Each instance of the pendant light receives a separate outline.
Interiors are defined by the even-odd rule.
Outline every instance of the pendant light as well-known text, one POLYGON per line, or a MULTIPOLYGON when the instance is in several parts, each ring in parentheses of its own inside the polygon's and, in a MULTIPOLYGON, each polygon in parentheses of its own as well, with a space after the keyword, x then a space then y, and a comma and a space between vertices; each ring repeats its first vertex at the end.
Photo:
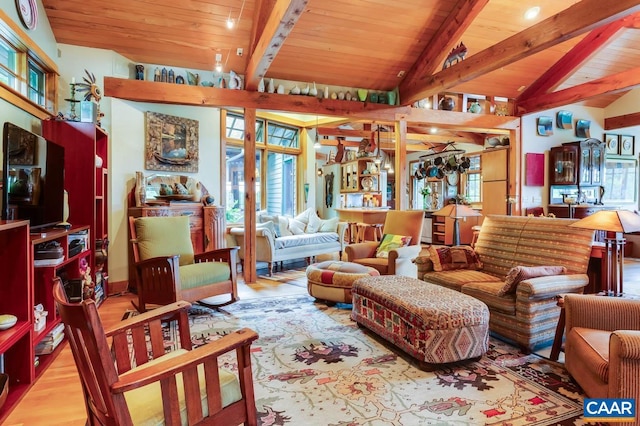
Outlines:
POLYGON ((314 149, 318 150, 319 149, 321 148, 321 145, 319 141, 319 137, 318 132, 319 134, 318 125, 318 116, 316 116, 316 132, 315 136, 314 149))

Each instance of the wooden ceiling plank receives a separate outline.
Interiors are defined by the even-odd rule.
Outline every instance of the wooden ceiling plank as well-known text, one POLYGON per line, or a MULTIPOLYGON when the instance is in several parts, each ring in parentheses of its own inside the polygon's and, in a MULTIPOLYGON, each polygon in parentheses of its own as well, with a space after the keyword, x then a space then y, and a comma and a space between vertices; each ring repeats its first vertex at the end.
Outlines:
POLYGON ((599 51, 609 43, 614 35, 629 22, 629 16, 598 28, 593 30, 551 67, 519 95, 515 102, 524 101, 528 98, 535 97, 541 94, 546 93, 554 88, 563 81, 563 79, 585 63, 595 53, 599 51))
POLYGON ((634 113, 611 117, 605 118, 604 123, 604 130, 608 131, 611 130, 615 130, 628 127, 636 126, 640 125, 640 112, 636 112, 638 113, 634 113))
POLYGON ((256 90, 260 79, 264 77, 271 63, 286 40, 289 34, 301 16, 307 6, 308 0, 278 0, 272 10, 263 30, 249 59, 245 73, 245 87, 249 90, 256 90))
POLYGON ((414 63, 411 69, 406 75, 400 86, 400 92, 410 91, 413 86, 421 87, 424 84, 426 79, 433 74, 442 62, 456 41, 459 40, 467 29, 486 5, 489 0, 459 0, 440 28, 435 33, 431 41, 417 59, 414 63))
POLYGON ((621 90, 629 90, 640 86, 640 67, 638 67, 598 79, 590 81, 586 83, 550 93, 543 94, 537 97, 528 99, 526 102, 519 103, 518 106, 522 112, 527 114, 570 104, 593 97, 605 94, 615 93, 621 90))
POLYGON ((492 46, 429 77, 424 85, 420 87, 413 87, 400 93, 401 102, 406 105, 447 90, 459 84, 473 79, 527 57, 600 26, 640 11, 640 4, 635 0, 582 0, 559 13, 512 36, 492 46))

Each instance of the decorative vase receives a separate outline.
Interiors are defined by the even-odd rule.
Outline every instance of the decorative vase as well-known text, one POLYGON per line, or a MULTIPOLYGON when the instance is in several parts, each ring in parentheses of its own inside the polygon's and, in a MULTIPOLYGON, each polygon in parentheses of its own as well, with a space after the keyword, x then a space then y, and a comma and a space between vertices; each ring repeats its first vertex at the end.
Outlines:
POLYGON ((329 98, 329 90, 328 86, 325 86, 324 91, 324 98, 327 99, 329 98))
POLYGON ((265 92, 265 85, 264 80, 265 79, 261 78, 259 83, 258 86, 257 91, 263 93, 261 92, 265 92))
POLYGON ((136 207, 141 207, 145 205, 146 201, 146 188, 144 175, 142 171, 136 171, 135 199, 136 207))
POLYGON ((439 103, 440 107, 440 109, 448 111, 452 111, 455 107, 455 100, 451 97, 446 96, 441 99, 439 103))
POLYGON ((202 189, 200 181, 196 182, 193 188, 193 195, 192 200, 198 202, 201 200, 202 196, 202 189))
POLYGON ((396 92, 395 90, 393 91, 389 91, 388 94, 388 104, 394 106, 392 105, 396 105, 396 92))
POLYGON ((314 96, 314 97, 318 95, 318 92, 315 81, 314 83, 313 81, 313 87, 310 89, 309 94, 310 96, 314 96))
POLYGON ((267 90, 268 93, 275 93, 275 84, 273 78, 271 78, 268 85, 267 90))
POLYGON ((423 209, 425 210, 429 210, 432 204, 431 203, 431 196, 429 195, 424 195, 423 198, 423 209))
POLYGON ((357 92, 358 98, 361 102, 365 102, 367 100, 368 90, 364 89, 358 89, 357 92))
POLYGON ((95 167, 97 168, 101 168, 103 165, 103 159, 99 156, 96 153, 95 158, 95 167))

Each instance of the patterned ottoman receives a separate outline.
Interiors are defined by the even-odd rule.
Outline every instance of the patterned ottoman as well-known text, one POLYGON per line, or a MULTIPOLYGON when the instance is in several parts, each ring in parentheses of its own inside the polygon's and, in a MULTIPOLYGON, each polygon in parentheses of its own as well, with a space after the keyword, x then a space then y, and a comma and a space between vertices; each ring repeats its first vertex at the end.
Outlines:
POLYGON ((429 364, 438 364, 458 361, 482 356, 488 348, 489 309, 484 303, 472 297, 450 289, 409 277, 399 276, 381 276, 358 279, 352 286, 353 299, 352 319, 420 361, 421 367, 427 369, 433 369, 429 364))
POLYGON ((352 295, 351 291, 352 283, 360 278, 380 275, 376 269, 355 263, 338 261, 325 261, 308 266, 306 273, 308 281, 308 293, 317 299, 333 302, 352 303, 352 295))

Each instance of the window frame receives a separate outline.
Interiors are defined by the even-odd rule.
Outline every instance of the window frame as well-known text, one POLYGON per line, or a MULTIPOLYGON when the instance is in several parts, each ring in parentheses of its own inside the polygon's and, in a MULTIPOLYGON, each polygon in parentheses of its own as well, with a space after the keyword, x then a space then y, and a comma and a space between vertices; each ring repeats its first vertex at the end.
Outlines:
MULTIPOLYGON (((0 37, 15 53, 15 69, 12 73, 16 80, 13 85, 0 82, 0 98, 40 119, 45 119, 54 116, 57 110, 57 98, 59 73, 55 64, 40 48, 4 11, 0 10, 0 37), (40 70, 43 74, 41 83, 43 87, 39 92, 42 97, 42 103, 31 101, 29 94, 29 74, 32 69, 40 70)), ((7 69, 4 65, 1 69, 7 69)))
POLYGON ((465 191, 461 193, 466 197, 470 204, 480 204, 483 202, 482 181, 482 156, 479 152, 478 154, 470 154, 466 156, 472 159, 478 158, 479 167, 476 169, 469 168, 465 173, 461 173, 461 179, 460 186, 461 190, 465 191), (469 199, 468 192, 469 176, 471 175, 478 176, 478 186, 479 200, 469 199))
MULTIPOLYGON (((299 212, 303 202, 300 198, 303 191, 300 190, 301 180, 305 163, 303 156, 304 152, 302 145, 306 137, 305 129, 300 125, 277 119, 268 114, 262 115, 256 114, 256 152, 260 152, 260 163, 257 167, 261 174, 260 179, 260 199, 256 199, 256 209, 261 210, 267 207, 268 159, 270 153, 296 156, 295 165, 295 172, 296 180, 294 189, 295 203, 295 211, 299 212), (270 143, 268 132, 269 124, 274 124, 278 126, 297 130, 298 147, 284 146, 270 143)), ((244 114, 240 111, 220 109, 221 158, 226 158, 227 147, 233 147, 244 149, 244 138, 240 139, 227 136, 227 116, 232 115, 244 118, 244 114)), ((221 180, 221 195, 225 200, 228 195, 226 189, 227 183, 226 168, 221 180)), ((244 136, 244 126, 241 134, 244 136)))

